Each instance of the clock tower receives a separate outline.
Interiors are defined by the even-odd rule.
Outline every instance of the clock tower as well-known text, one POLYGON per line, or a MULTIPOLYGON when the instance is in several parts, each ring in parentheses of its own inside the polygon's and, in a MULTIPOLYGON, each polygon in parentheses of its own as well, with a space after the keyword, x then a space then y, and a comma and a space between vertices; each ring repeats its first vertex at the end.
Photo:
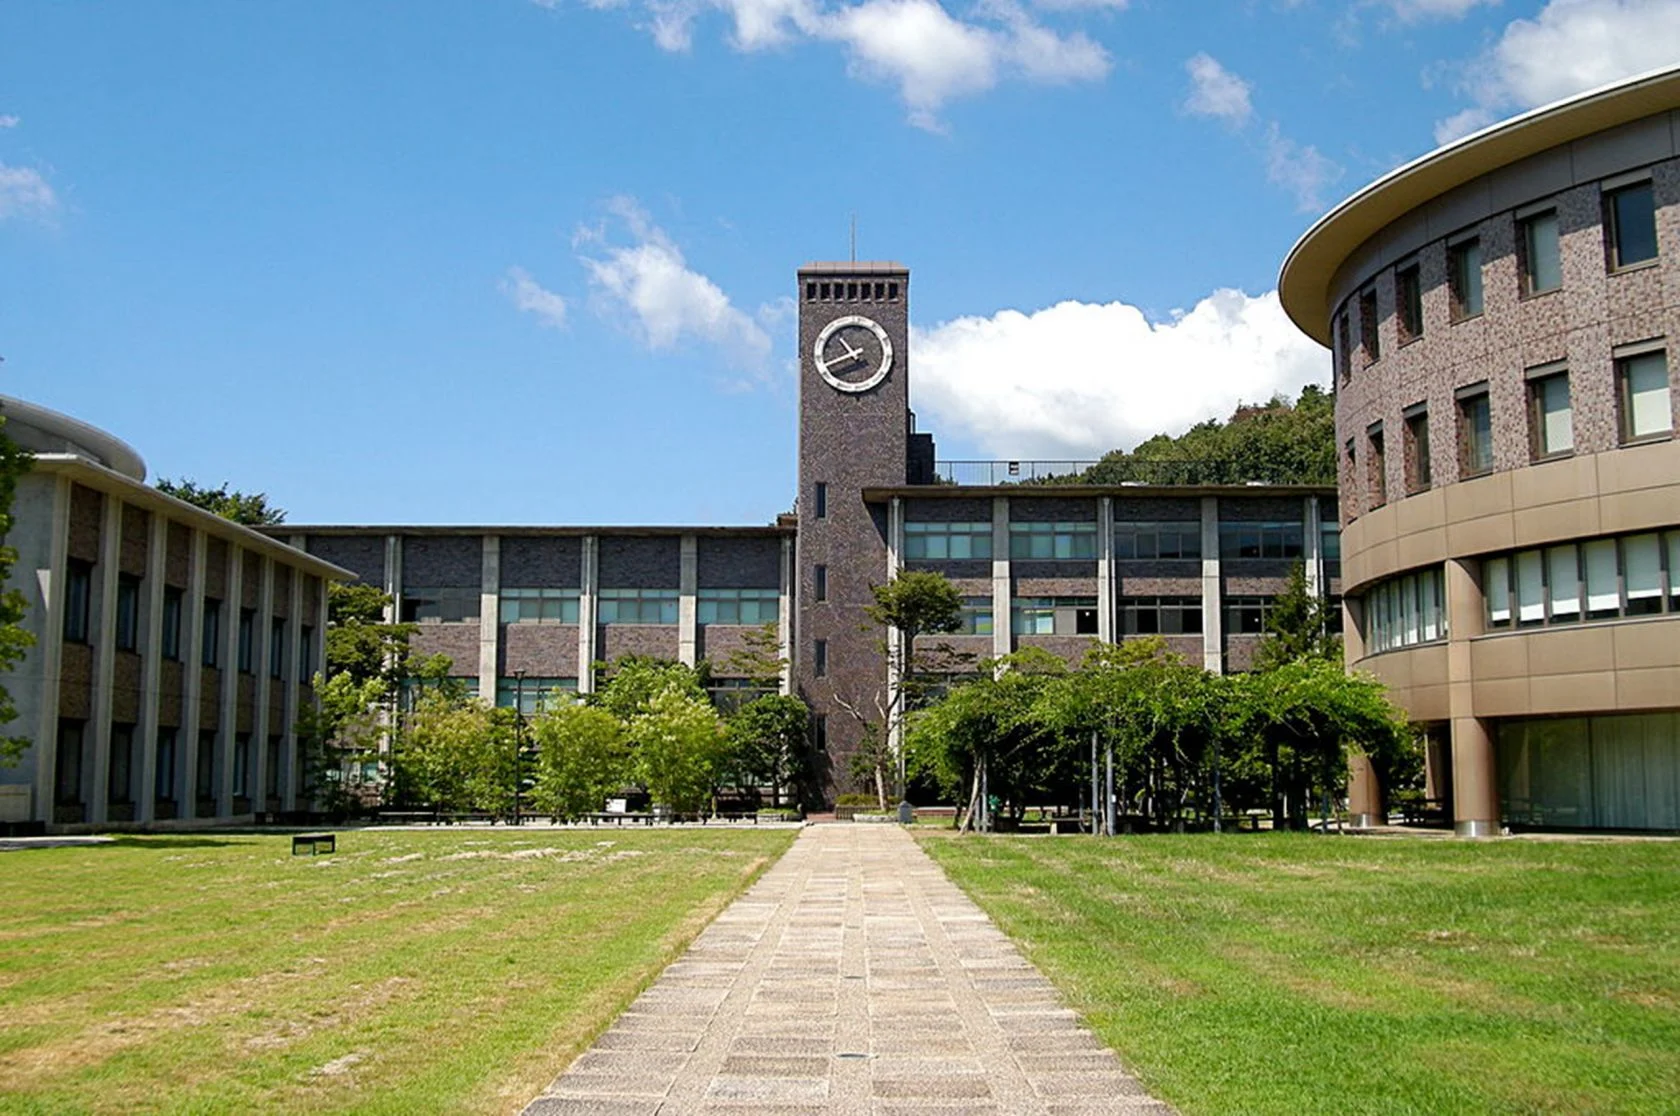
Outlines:
POLYGON ((799 428, 797 594, 794 673, 797 689, 812 707, 832 793, 850 787, 849 763, 863 736, 863 725, 848 707, 879 727, 880 708, 887 701, 883 630, 871 624, 864 610, 873 603, 872 586, 888 581, 888 505, 864 503, 864 489, 906 485, 912 441, 909 405, 908 270, 895 262, 810 263, 798 271, 799 339, 799 428))

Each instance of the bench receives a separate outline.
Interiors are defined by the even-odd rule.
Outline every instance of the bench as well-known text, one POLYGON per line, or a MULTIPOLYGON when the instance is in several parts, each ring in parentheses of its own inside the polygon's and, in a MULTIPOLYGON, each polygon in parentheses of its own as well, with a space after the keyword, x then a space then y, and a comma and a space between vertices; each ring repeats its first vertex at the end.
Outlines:
POLYGON ((714 820, 726 822, 737 822, 749 819, 756 826, 759 821, 758 811, 744 812, 721 812, 712 814, 709 819, 703 814, 700 822, 705 825, 708 820, 714 820))
POLYGON ((655 816, 651 813, 612 811, 587 813, 583 815, 592 826, 607 821, 611 821, 616 825, 622 825, 627 820, 652 826, 655 816))
POLYGON ((311 856, 321 852, 336 853, 336 835, 332 833, 299 833, 292 836, 292 855, 296 856, 306 849, 311 856))

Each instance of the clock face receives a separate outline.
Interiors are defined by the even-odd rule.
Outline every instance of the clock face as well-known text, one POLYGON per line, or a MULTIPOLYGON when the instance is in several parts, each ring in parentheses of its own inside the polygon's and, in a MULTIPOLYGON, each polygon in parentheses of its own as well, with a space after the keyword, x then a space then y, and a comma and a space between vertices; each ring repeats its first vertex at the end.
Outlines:
POLYGON ((817 337, 813 352, 813 360, 817 371, 836 390, 848 393, 863 393, 875 388, 887 375, 893 362, 893 348, 885 330, 870 318, 858 314, 835 319, 827 324, 817 337))

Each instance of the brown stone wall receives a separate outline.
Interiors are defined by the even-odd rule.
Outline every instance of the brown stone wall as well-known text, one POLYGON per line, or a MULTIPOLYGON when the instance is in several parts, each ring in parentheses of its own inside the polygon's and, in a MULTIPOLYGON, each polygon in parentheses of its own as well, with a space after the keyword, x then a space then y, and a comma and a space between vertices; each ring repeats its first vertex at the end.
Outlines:
POLYGON ((1117 597, 1169 596, 1201 596, 1200 562, 1188 561, 1149 563, 1122 563, 1117 579, 1117 597), (1147 574, 1133 574, 1128 567, 1147 566, 1156 567, 1147 574), (1165 572, 1165 567, 1180 567, 1171 574, 1165 572))
POLYGON ((182 724, 183 675, 183 665, 177 661, 165 661, 160 663, 159 677, 160 689, 159 722, 161 726, 178 727, 182 724))
POLYGON ((931 523, 991 522, 993 513, 992 500, 988 498, 963 497, 959 498, 937 499, 906 498, 903 505, 905 522, 931 523))
POLYGON ((131 505, 125 505, 122 514, 122 532, 119 563, 121 572, 135 576, 144 576, 147 569, 151 517, 149 512, 131 505))
POLYGON ((523 669, 533 677, 581 677, 578 662, 579 629, 577 625, 522 623, 503 626, 501 630, 500 668, 504 676, 511 676, 515 670, 523 669))
MULTIPOLYGON (((948 672, 967 673, 975 670, 978 663, 994 656, 993 636, 989 635, 954 634, 925 635, 917 639, 915 651, 917 670, 923 672, 948 672)), ((1008 620, 1005 616, 1002 623, 1007 624, 1008 620)))
POLYGON ((1225 636, 1225 673, 1235 673, 1251 669, 1257 649, 1264 637, 1257 635, 1230 634, 1225 636))
POLYGON ((701 536, 696 539, 698 587, 703 588, 741 588, 780 589, 782 539, 778 537, 723 537, 701 536))
POLYGON ((478 674, 479 643, 481 632, 478 622, 451 622, 447 623, 425 623, 417 626, 410 642, 413 653, 421 658, 436 654, 448 656, 452 662, 451 675, 475 678, 478 674))
POLYGON ((219 723, 221 704, 221 670, 214 667, 201 667, 199 707, 199 722, 201 730, 214 729, 219 723))
POLYGON ((483 556, 482 535, 410 536, 402 540, 402 575, 404 587, 441 588, 472 588, 482 584, 483 556))
POLYGON ((680 585, 681 547, 679 538, 674 536, 616 536, 606 535, 598 540, 599 588, 679 589, 680 585))
POLYGON ((205 593, 207 597, 224 601, 222 621, 224 625, 235 621, 234 610, 226 604, 229 576, 229 546, 225 540, 212 537, 206 540, 206 560, 205 593))
POLYGON ((1062 563, 1018 562, 1012 564, 1013 580, 1013 596, 1017 598, 1038 597, 1095 597, 1099 594, 1093 563, 1066 562, 1062 563), (1072 572, 1060 573, 1069 567, 1076 570, 1089 568, 1089 572, 1081 575, 1072 572))
POLYGON ((100 555, 100 537, 104 496, 97 491, 80 485, 72 485, 68 529, 68 554, 70 558, 92 563, 98 562, 100 555))
POLYGON ((1093 636, 1021 635, 1014 639, 1017 651, 1028 647, 1041 648, 1061 658, 1072 666, 1080 663, 1091 648, 1098 645, 1098 640, 1093 636))
MULTIPOLYGON (((241 608, 256 609, 260 606, 261 596, 262 563, 259 554, 248 552, 242 552, 241 608)), ((261 638, 266 637, 266 632, 259 632, 256 637, 261 638)))
POLYGON ((256 703, 256 679, 248 674, 238 678, 236 686, 236 732, 254 732, 254 719, 256 703))
POLYGON ((61 651, 59 702, 59 716, 74 719, 85 719, 90 716, 91 704, 93 656, 91 647, 87 644, 63 643, 61 651))
POLYGON ((675 660, 678 654, 678 627, 673 625, 604 624, 599 626, 596 647, 597 658, 608 662, 626 655, 640 655, 675 660))
POLYGON ((711 624, 699 626, 697 656, 710 662, 715 675, 723 676, 727 674, 725 667, 730 655, 746 649, 748 635, 759 630, 756 626, 748 625, 711 624))
POLYGON ((185 525, 171 521, 167 528, 167 549, 165 565, 165 580, 168 585, 182 589, 190 588, 191 578, 192 533, 185 525))
POLYGON ((141 684, 141 656, 135 652, 115 651, 113 669, 112 720, 118 723, 133 723, 139 721, 139 711, 142 693, 141 684))
POLYGON ((1009 515, 1011 523, 1054 522, 1095 522, 1098 517, 1098 501, 1096 497, 1086 499, 1066 498, 1048 498, 1028 496, 1019 496, 1010 498, 1009 515))
MULTIPOLYGON (((321 579, 313 575, 306 575, 303 582, 301 623, 313 626, 318 633, 324 620, 320 613, 320 599, 321 579)), ((317 669, 322 664, 317 661, 317 669)))
MULTIPOLYGON (((273 616, 282 619, 289 618, 291 605, 291 589, 292 579, 295 575, 292 568, 277 563, 273 568, 273 586, 271 606, 273 616)), ((288 656, 290 652, 289 646, 287 652, 288 656)))
POLYGON ((1113 498, 1112 505, 1113 518, 1116 523, 1131 522, 1173 522, 1180 521, 1199 522, 1201 514, 1199 497, 1140 497, 1118 496, 1113 498))
POLYGON ((318 535, 305 537, 305 549, 311 554, 355 573, 359 581, 376 586, 384 586, 385 536, 382 532, 352 535, 318 535))
POLYGON ((582 589, 581 567, 582 538, 567 536, 536 536, 502 535, 499 544, 500 581, 502 586, 513 588, 563 588, 582 589))
POLYGON ((1218 517, 1221 522, 1303 522, 1304 502, 1299 497, 1244 497, 1220 496, 1218 503, 1218 517))

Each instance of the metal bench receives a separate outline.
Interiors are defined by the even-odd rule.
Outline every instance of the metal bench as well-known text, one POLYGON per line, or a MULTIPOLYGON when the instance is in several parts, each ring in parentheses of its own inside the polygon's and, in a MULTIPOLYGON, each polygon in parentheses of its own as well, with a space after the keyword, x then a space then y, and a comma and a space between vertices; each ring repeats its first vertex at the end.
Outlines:
POLYGON ((336 835, 332 833, 299 833, 292 836, 292 855, 297 855, 306 850, 312 856, 322 852, 331 854, 336 852, 336 835))

